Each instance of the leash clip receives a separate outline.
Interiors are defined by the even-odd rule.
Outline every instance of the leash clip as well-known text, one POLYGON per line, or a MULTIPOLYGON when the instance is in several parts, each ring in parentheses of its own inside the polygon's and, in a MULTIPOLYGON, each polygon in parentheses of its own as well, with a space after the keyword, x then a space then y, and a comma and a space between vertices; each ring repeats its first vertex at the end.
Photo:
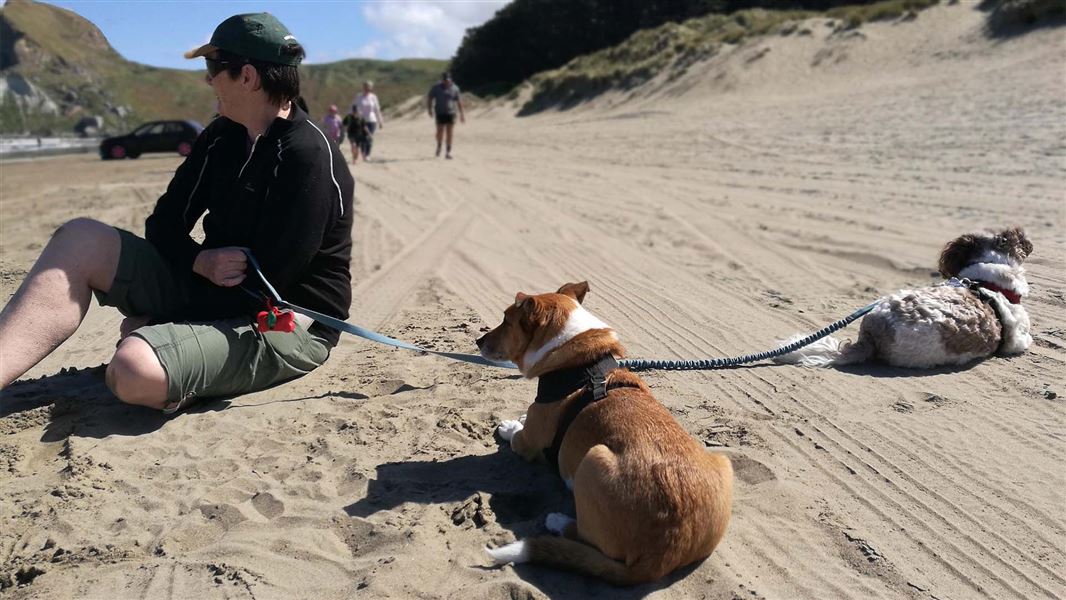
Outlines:
POLYGON ((593 400, 596 401, 603 399, 607 396, 607 385, 606 374, 598 370, 596 370, 590 373, 590 390, 593 400))
POLYGON ((269 298, 267 301, 267 310, 259 312, 257 316, 257 330, 264 333, 270 331, 290 333, 295 332, 295 321, 293 311, 288 309, 278 309, 269 298))

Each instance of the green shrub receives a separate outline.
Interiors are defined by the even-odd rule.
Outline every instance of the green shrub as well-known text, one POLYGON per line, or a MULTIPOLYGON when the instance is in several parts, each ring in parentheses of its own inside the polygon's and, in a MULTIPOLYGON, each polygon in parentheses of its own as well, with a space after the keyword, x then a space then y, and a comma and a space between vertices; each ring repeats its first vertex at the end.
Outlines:
POLYGON ((981 9, 990 10, 988 21, 989 30, 994 34, 1009 33, 1035 26, 1061 24, 1066 18, 1066 3, 1062 0, 987 0, 981 4, 981 9))
POLYGON ((940 0, 886 0, 872 4, 840 7, 825 12, 827 16, 839 19, 844 22, 844 27, 849 29, 859 27, 862 23, 885 20, 891 20, 907 15, 907 13, 921 10, 937 4, 940 0))

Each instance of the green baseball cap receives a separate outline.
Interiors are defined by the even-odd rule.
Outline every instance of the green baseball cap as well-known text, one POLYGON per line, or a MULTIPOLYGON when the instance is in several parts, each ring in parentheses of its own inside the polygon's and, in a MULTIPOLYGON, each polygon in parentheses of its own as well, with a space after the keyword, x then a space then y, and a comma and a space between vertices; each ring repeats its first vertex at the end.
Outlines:
POLYGON ((300 57, 283 52, 287 46, 297 43, 296 39, 280 21, 272 15, 266 12, 235 15, 222 22, 214 31, 209 43, 183 54, 188 59, 205 56, 218 50, 222 50, 248 58, 268 62, 296 66, 300 63, 300 57))

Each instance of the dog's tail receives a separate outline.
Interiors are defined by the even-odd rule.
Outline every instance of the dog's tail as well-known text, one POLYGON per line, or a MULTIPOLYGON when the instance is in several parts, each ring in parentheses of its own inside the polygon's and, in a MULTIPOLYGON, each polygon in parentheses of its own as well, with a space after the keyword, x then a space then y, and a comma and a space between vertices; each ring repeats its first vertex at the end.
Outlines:
MULTIPOLYGON (((811 367, 827 367, 861 363, 871 358, 875 354, 876 349, 872 342, 865 336, 861 336, 856 342, 843 342, 831 336, 826 337, 790 353, 774 358, 774 362, 811 367)), ((800 339, 800 334, 781 343, 781 347, 800 339)))
POLYGON ((655 580, 655 575, 648 573, 644 573, 621 562, 610 558, 592 546, 566 538, 551 536, 540 536, 520 541, 495 549, 486 548, 486 552, 492 557, 496 565, 511 563, 534 563, 547 565, 599 578, 615 585, 629 585, 655 580))

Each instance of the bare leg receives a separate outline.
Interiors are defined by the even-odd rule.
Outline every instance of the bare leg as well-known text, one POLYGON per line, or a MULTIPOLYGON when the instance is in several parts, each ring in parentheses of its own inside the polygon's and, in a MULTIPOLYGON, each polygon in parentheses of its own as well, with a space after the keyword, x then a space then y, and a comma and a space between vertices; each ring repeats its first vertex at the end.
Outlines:
POLYGON ((359 152, 358 144, 354 142, 351 143, 352 161, 353 164, 357 163, 359 152))
POLYGON ((373 142, 373 137, 377 129, 377 123, 369 123, 368 127, 370 134, 364 143, 363 152, 364 162, 370 162, 373 142))
POLYGON ((436 125, 436 156, 440 156, 445 126, 440 124, 436 125))
POLYGON ((109 291, 117 269, 121 239, 116 229, 103 223, 88 219, 74 219, 58 229, 17 291, 0 313, 0 389, 7 386, 43 359, 74 333, 82 321, 89 307, 92 290, 109 291))
POLYGON ((120 344, 106 371, 106 383, 113 393, 123 402, 160 409, 166 407, 167 389, 167 376, 152 347, 142 338, 135 336, 127 336, 120 344))
POLYGON ((446 125, 446 158, 451 158, 451 154, 452 144, 453 135, 454 123, 450 123, 446 125))

